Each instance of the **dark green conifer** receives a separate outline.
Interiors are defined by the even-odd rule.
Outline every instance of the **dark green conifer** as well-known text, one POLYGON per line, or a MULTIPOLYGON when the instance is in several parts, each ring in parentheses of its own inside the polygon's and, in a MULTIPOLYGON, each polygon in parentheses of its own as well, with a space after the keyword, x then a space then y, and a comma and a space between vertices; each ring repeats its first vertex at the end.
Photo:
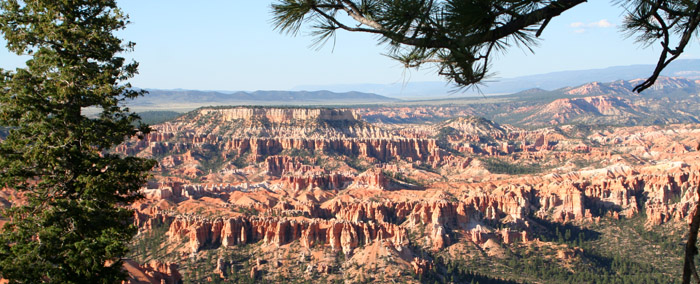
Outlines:
POLYGON ((124 82, 137 73, 137 63, 127 63, 118 55, 133 48, 133 42, 125 43, 114 35, 128 23, 127 17, 118 9, 114 0, 0 0, 0 30, 7 42, 8 50, 21 55, 32 55, 24 67, 12 71, 0 70, 0 125, 11 129, 0 145, 0 186, 20 191, 24 199, 2 214, 8 220, 0 237, 0 276, 16 283, 114 283, 124 278, 121 259, 127 253, 127 245, 136 231, 131 221, 133 212, 124 207, 140 197, 138 189, 145 181, 155 161, 110 154, 106 152, 129 137, 148 133, 149 127, 139 123, 139 118, 123 106, 123 101, 141 95, 124 82), (93 116, 85 115, 90 111, 97 114, 93 116))

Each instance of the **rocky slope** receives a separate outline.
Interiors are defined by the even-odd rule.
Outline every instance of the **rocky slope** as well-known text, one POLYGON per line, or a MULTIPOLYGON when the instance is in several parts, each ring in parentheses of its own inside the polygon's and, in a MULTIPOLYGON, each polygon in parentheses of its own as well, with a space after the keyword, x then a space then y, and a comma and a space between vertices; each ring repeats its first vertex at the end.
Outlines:
POLYGON ((182 278, 177 269, 179 265, 168 263, 163 263, 157 260, 153 260, 143 266, 132 260, 128 259, 124 261, 124 269, 129 273, 129 277, 125 283, 126 284, 173 284, 182 283, 182 278))
MULTIPOLYGON (((700 183, 700 156, 692 150, 700 139, 700 128, 696 125, 601 127, 566 126, 528 130, 469 116, 457 116, 436 124, 370 124, 353 111, 328 109, 220 108, 197 110, 174 121, 155 126, 155 131, 141 140, 135 139, 116 148, 119 153, 156 158, 159 163, 152 182, 142 189, 146 199, 134 205, 136 225, 140 228, 133 257, 141 263, 178 263, 182 278, 195 282, 219 280, 233 281, 282 279, 340 281, 360 281, 388 279, 407 282, 434 279, 488 280, 494 277, 533 282, 530 276, 517 274, 519 263, 504 263, 515 257, 526 258, 537 249, 554 268, 578 267, 584 270, 614 271, 595 260, 605 253, 590 245, 613 237, 606 230, 608 222, 638 222, 645 231, 664 227, 670 233, 682 229, 698 200, 695 189, 700 183), (483 275, 463 270, 448 269, 458 263, 489 263, 506 267, 498 274, 483 275)), ((588 96, 581 98, 603 116, 620 107, 588 96)), ((0 196, 10 202, 11 192, 0 196)))

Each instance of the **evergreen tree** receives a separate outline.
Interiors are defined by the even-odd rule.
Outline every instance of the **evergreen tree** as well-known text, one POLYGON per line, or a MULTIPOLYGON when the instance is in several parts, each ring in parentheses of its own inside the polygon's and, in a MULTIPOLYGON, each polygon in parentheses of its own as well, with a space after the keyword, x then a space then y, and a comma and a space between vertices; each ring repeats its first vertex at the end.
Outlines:
POLYGON ((138 72, 136 62, 125 64, 125 59, 116 55, 134 48, 132 42, 125 43, 113 34, 124 28, 129 21, 112 0, 0 0, 0 29, 11 52, 33 56, 26 63, 26 68, 19 68, 14 71, 0 70, 0 124, 11 129, 0 145, 0 186, 20 191, 24 199, 2 214, 9 220, 0 236, 0 276, 16 283, 114 283, 124 278, 121 260, 136 229, 130 220, 134 213, 124 207, 140 197, 138 189, 145 181, 155 161, 112 154, 106 152, 127 137, 148 133, 149 127, 139 122, 138 117, 122 105, 123 101, 143 94, 124 82, 138 72), (89 117, 83 113, 87 108, 96 111, 97 115, 89 117))

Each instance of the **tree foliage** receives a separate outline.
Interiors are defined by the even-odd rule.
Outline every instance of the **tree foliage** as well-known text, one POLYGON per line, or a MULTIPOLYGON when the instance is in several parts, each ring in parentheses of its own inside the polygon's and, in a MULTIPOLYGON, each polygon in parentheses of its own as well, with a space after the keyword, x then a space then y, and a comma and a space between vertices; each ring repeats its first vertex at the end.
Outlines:
MULTIPOLYGON (((384 0, 277 0, 272 4, 273 22, 277 30, 295 35, 308 23, 311 35, 316 36, 316 44, 321 44, 334 37, 338 30, 367 33, 377 35, 380 42, 388 44, 390 57, 399 61, 407 67, 419 67, 425 64, 435 64, 439 73, 458 86, 467 87, 477 84, 489 75, 489 59, 513 45, 530 49, 538 43, 537 39, 552 18, 587 1, 583 0, 384 0)), ((619 4, 627 11, 625 30, 631 35, 638 35, 640 40, 648 44, 659 41, 663 48, 657 68, 649 79, 634 90, 640 92, 652 85, 663 68, 678 57, 693 36, 697 35, 696 28, 699 21, 697 1, 679 0, 618 0, 619 4), (670 44, 673 38, 678 38, 678 44, 675 48, 670 44)))
POLYGON ((0 70, 0 124, 10 128, 8 136, 0 144, 0 182, 1 186, 22 192, 23 198, 3 214, 8 220, 0 237, 0 276, 17 283, 113 283, 124 277, 121 260, 135 231, 130 220, 134 213, 123 206, 140 197, 138 190, 155 161, 109 154, 107 150, 123 141, 127 137, 149 132, 148 126, 138 123, 138 117, 120 104, 123 100, 143 95, 124 82, 135 74, 138 65, 116 55, 134 48, 132 42, 125 43, 114 35, 128 23, 127 17, 118 9, 114 0, 0 0, 0 29, 11 51, 32 56, 25 67, 12 71, 0 70), (82 113, 85 108, 98 109, 97 117, 88 117, 82 113))
POLYGON ((681 55, 693 36, 697 37, 698 33, 697 28, 700 23, 700 6, 697 1, 679 0, 632 0, 620 2, 627 10, 624 26, 629 35, 636 35, 639 42, 649 45, 659 42, 662 49, 656 68, 649 79, 633 89, 640 92, 652 85, 666 66, 681 55), (674 48, 674 38, 677 42, 674 48))

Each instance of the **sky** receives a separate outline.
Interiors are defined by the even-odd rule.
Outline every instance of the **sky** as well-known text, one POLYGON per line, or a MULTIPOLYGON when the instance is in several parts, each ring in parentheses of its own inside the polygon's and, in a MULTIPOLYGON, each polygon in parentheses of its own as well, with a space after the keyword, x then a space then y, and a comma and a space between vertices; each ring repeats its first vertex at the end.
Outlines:
MULTIPOLYGON (((321 48, 309 47, 314 39, 303 32, 295 37, 275 32, 271 23, 270 1, 256 0, 206 0, 202 1, 164 0, 118 0, 118 4, 130 17, 131 23, 125 30, 118 33, 121 38, 137 43, 135 50, 125 56, 140 62, 139 74, 129 82, 140 88, 216 90, 288 90, 298 86, 348 84, 399 84, 403 82, 443 81, 432 68, 405 69, 398 63, 382 55, 387 52, 385 46, 377 46, 377 37, 367 34, 339 32, 334 43, 330 42, 321 48)), ((655 64, 660 50, 658 46, 644 47, 620 32, 623 9, 606 0, 594 0, 582 4, 553 19, 540 38, 539 45, 533 48, 534 53, 515 46, 492 60, 492 69, 498 79, 559 71, 603 68, 611 66, 642 64, 655 64)), ((26 59, 9 53, 4 47, 6 42, 0 38, 0 68, 20 67, 26 59)), ((700 46, 696 38, 681 58, 700 58, 700 46)))

